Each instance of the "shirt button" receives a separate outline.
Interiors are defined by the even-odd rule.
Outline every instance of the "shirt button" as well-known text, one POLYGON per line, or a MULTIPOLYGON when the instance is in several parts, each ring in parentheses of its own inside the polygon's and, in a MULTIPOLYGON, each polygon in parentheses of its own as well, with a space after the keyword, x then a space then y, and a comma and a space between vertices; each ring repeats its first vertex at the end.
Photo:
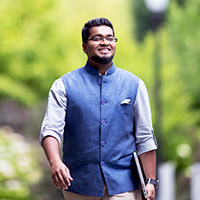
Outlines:
POLYGON ((101 145, 104 146, 105 145, 105 141, 101 141, 101 145))
POLYGON ((102 85, 102 81, 100 81, 97 83, 101 86, 102 85))
POLYGON ((105 162, 103 161, 101 161, 101 165, 104 166, 105 164, 105 162))
POLYGON ((104 105, 106 102, 106 100, 104 99, 102 99, 101 103, 104 105))
POLYGON ((106 123, 105 119, 104 121, 103 119, 101 122, 102 125, 105 125, 106 123))

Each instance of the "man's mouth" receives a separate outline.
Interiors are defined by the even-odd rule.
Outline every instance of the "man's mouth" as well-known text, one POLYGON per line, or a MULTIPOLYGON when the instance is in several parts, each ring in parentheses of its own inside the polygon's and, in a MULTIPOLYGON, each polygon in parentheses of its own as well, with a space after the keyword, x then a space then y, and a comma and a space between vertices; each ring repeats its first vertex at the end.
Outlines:
POLYGON ((111 51, 109 50, 111 49, 105 48, 101 48, 97 50, 104 53, 111 51))

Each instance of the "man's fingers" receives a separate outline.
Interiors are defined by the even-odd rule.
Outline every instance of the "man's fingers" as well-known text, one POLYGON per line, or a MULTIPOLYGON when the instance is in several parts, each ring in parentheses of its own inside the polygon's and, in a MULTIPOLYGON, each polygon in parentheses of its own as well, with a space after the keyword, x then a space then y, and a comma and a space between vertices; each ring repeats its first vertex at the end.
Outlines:
POLYGON ((65 183, 66 184, 69 186, 71 186, 71 181, 73 181, 73 178, 71 176, 68 168, 66 168, 63 174, 63 180, 65 183))
POLYGON ((52 182, 57 186, 55 187, 60 187, 59 182, 59 180, 57 176, 53 177, 55 176, 52 176, 52 182))
POLYGON ((53 183, 59 188, 66 189, 68 189, 68 187, 64 180, 62 179, 64 178, 60 178, 56 177, 54 178, 52 178, 53 183))
POLYGON ((55 185, 60 188, 64 189, 68 189, 69 186, 71 186, 71 182, 73 179, 71 176, 68 168, 65 168, 63 171, 62 169, 55 171, 52 175, 52 180, 55 185))

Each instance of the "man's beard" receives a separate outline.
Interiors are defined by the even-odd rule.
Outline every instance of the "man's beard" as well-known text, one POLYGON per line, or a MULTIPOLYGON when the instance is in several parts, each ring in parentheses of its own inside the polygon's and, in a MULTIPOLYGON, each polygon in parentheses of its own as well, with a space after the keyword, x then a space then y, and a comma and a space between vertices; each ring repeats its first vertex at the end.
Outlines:
POLYGON ((111 62, 114 56, 106 57, 92 56, 91 59, 96 62, 102 64, 106 64, 110 62, 110 60, 111 62))

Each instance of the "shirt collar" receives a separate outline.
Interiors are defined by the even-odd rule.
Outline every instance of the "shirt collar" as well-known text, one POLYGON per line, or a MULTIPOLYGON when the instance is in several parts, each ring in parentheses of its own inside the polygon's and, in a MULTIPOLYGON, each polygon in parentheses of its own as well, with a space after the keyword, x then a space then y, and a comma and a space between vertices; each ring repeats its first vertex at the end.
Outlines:
MULTIPOLYGON (((94 67, 87 62, 85 66, 86 71, 91 74, 98 76, 100 76, 100 74, 97 68, 94 67)), ((116 68, 114 64, 112 64, 112 66, 106 71, 105 76, 107 76, 111 75, 115 72, 116 68)))

